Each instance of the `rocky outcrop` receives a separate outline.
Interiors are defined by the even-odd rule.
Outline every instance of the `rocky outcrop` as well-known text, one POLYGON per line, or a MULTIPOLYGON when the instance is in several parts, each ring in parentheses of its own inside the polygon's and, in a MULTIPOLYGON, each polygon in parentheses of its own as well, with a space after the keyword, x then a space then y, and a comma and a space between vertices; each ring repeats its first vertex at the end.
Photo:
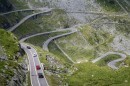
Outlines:
POLYGON ((5 64, 2 69, 0 69, 2 72, 0 72, 0 76, 4 77, 3 78, 1 78, 5 80, 1 82, 0 86, 2 85, 3 86, 27 86, 28 82, 27 83, 28 74, 28 70, 27 66, 28 68, 27 64, 28 64, 27 58, 26 58, 20 55, 22 55, 25 53, 21 50, 16 54, 16 58, 17 56, 18 58, 17 60, 15 57, 13 61, 14 61, 14 64, 15 62, 17 66, 15 66, 15 67, 8 63, 9 62, 13 60, 8 60, 8 56, 7 56, 5 52, 4 54, 4 51, 1 45, 0 47, 0 61, 5 64), (18 59, 20 59, 21 57, 22 59, 22 61, 20 62, 18 62, 18 59))
POLYGON ((25 61, 19 64, 17 69, 14 70, 14 75, 10 81, 8 81, 8 85, 6 86, 27 86, 28 82, 27 83, 28 74, 27 76, 28 71, 27 64, 27 60, 25 59, 23 60, 25 61))
POLYGON ((7 58, 6 54, 3 52, 2 46, 0 46, 0 60, 6 60, 7 58))
POLYGON ((20 66, 18 70, 15 70, 15 74, 13 78, 12 78, 10 82, 9 80, 9 84, 6 86, 24 86, 24 85, 26 81, 26 72, 27 71, 23 70, 20 66))

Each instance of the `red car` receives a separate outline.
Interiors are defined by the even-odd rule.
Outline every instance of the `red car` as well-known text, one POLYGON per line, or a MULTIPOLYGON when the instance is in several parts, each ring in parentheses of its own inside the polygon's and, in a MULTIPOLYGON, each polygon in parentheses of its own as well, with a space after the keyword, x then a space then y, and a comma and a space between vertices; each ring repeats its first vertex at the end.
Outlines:
POLYGON ((41 68, 38 64, 36 67, 37 70, 40 70, 41 68))

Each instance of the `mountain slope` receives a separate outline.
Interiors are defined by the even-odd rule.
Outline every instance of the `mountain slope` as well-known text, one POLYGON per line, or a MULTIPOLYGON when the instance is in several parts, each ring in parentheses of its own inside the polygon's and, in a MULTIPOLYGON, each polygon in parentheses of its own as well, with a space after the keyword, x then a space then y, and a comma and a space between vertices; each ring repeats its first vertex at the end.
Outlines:
POLYGON ((22 62, 24 62, 25 57, 20 55, 23 53, 19 51, 21 50, 20 49, 17 38, 11 33, 5 31, 1 29, 0 30, 0 35, 1 33, 0 38, 0 79, 1 77, 0 81, 0 85, 3 86, 15 86, 13 85, 23 86, 23 85, 26 81, 25 82, 26 78, 26 63, 23 64, 22 62))

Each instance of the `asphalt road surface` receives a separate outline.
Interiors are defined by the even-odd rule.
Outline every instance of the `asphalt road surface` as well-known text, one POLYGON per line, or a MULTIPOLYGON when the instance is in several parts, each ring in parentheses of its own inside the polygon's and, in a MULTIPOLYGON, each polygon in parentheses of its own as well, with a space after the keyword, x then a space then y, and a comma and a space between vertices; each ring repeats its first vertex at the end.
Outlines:
POLYGON ((75 29, 73 31, 63 34, 52 37, 51 37, 46 41, 44 42, 43 47, 44 50, 49 51, 48 46, 51 41, 58 38, 72 34, 78 31, 75 29))
POLYGON ((92 62, 95 63, 100 60, 104 58, 109 55, 114 54, 122 56, 121 57, 121 58, 111 61, 107 64, 107 65, 113 69, 119 69, 116 65, 116 63, 124 60, 125 58, 126 60, 126 55, 121 53, 115 52, 108 52, 99 57, 93 60, 92 62))
POLYGON ((33 47, 30 46, 32 48, 30 49, 27 48, 28 45, 29 47, 29 45, 22 43, 21 44, 22 49, 27 53, 27 54, 29 62, 30 72, 31 85, 34 86, 49 86, 45 77, 44 72, 43 74, 43 69, 39 60, 38 55, 36 51, 33 47), (38 77, 38 73, 42 73, 44 77, 45 78, 40 78, 38 77), (42 68, 40 70, 36 70, 36 65, 38 65, 42 68), (36 55, 34 58, 34 53, 36 55))
POLYGON ((13 31, 22 24, 27 20, 32 17, 37 15, 46 13, 51 12, 52 9, 46 9, 46 10, 41 12, 32 14, 25 17, 18 23, 9 29, 8 31, 11 31, 9 32, 13 31))
POLYGON ((11 11, 3 13, 0 14, 1 16, 4 15, 13 13, 18 12, 19 12, 32 11, 38 10, 41 11, 45 9, 43 8, 37 8, 35 9, 24 9, 11 11))

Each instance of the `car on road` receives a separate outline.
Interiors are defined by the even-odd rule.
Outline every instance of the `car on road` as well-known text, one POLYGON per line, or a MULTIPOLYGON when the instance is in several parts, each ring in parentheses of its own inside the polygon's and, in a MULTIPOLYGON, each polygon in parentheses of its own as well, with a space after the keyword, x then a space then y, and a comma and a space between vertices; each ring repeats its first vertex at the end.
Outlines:
POLYGON ((31 49, 31 47, 29 46, 27 46, 27 49, 31 49))
POLYGON ((37 54, 34 53, 33 57, 37 57, 37 54))
POLYGON ((36 69, 39 70, 42 68, 38 65, 36 65, 36 69))
POLYGON ((38 73, 38 77, 40 78, 44 78, 43 74, 42 73, 38 73))

